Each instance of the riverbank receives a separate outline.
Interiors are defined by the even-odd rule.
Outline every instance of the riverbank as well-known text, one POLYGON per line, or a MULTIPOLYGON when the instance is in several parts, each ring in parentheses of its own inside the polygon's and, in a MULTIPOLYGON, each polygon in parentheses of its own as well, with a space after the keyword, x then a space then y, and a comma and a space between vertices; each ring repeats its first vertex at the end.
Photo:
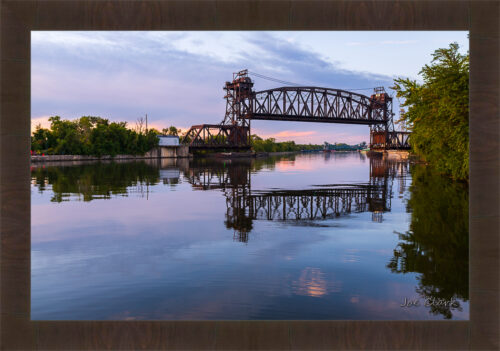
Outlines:
POLYGON ((153 149, 143 155, 117 155, 113 156, 107 155, 100 156, 84 155, 31 155, 31 163, 41 162, 82 161, 87 161, 126 160, 140 160, 145 159, 168 158, 185 158, 190 157, 188 146, 162 146, 153 149))
POLYGON ((152 167, 158 167, 161 169, 174 168, 187 169, 191 158, 152 158, 130 159, 126 158, 118 159, 106 158, 108 159, 88 160, 78 160, 54 161, 35 162, 30 165, 31 170, 40 168, 57 167, 80 166, 101 164, 102 165, 111 164, 144 163, 152 167))

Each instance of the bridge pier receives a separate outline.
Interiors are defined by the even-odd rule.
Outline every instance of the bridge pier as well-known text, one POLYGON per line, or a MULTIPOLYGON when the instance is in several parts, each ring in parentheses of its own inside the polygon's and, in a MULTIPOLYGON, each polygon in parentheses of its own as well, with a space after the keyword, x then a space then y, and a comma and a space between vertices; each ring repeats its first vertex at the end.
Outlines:
POLYGON ((380 150, 411 150, 409 139, 410 132, 400 131, 373 131, 373 129, 370 133, 370 149, 375 151, 380 150))
POLYGON ((156 158, 180 158, 189 157, 189 147, 185 145, 177 145, 175 146, 158 146, 146 153, 145 157, 156 158))

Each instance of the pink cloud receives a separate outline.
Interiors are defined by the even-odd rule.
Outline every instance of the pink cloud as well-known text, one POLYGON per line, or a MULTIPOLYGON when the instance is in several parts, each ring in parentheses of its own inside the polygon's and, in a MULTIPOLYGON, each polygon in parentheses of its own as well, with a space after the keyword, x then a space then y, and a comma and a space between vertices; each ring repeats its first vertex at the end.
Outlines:
POLYGON ((267 133, 264 131, 260 131, 254 130, 254 133, 264 138, 274 138, 278 141, 286 141, 293 140, 297 141, 297 138, 301 138, 306 137, 317 134, 317 132, 315 131, 301 131, 287 130, 276 133, 267 133))
POLYGON ((304 131, 304 132, 287 130, 278 133, 273 136, 277 138, 282 138, 299 137, 312 135, 317 133, 314 131, 304 131))
POLYGON ((277 133, 273 133, 270 131, 263 128, 252 128, 252 134, 256 134, 265 139, 268 138, 275 138, 278 142, 294 140, 296 143, 305 144, 311 143, 316 144, 321 144, 325 141, 332 143, 337 142, 342 143, 355 144, 369 140, 369 130, 366 131, 366 134, 361 134, 358 132, 351 133, 342 131, 324 131, 325 127, 318 124, 318 128, 322 128, 322 131, 313 131, 315 130, 303 131, 285 130, 277 133))
POLYGON ((32 117, 31 120, 31 132, 33 132, 35 131, 37 126, 39 125, 43 128, 50 128, 50 122, 48 119, 51 117, 49 116, 41 116, 37 117, 32 117))

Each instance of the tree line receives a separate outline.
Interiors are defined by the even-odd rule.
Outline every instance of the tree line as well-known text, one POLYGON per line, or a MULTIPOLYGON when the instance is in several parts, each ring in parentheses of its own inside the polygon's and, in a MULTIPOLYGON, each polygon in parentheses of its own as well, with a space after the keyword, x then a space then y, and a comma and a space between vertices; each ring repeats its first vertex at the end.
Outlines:
POLYGON ((37 153, 67 155, 93 155, 95 156, 124 154, 137 155, 145 153, 158 145, 157 130, 153 129, 146 131, 135 131, 127 128, 127 122, 111 122, 107 119, 93 116, 86 116, 73 120, 64 120, 57 116, 49 117, 50 125, 50 129, 42 128, 40 124, 36 128, 31 138, 31 148, 32 152, 37 153))
POLYGON ((431 63, 424 66, 420 72, 423 78, 423 84, 407 78, 396 78, 394 88, 397 93, 397 97, 401 97, 405 100, 402 104, 406 109, 400 120, 406 123, 411 131, 410 140, 413 151, 422 158, 427 161, 441 173, 449 175, 454 179, 463 180, 468 180, 469 172, 469 125, 468 121, 469 109, 469 54, 463 55, 458 52, 459 47, 458 43, 451 43, 449 47, 435 50, 431 63))
POLYGON ((252 148, 255 152, 289 152, 293 151, 314 150, 318 150, 323 148, 323 145, 307 144, 295 144, 295 141, 276 142, 275 138, 270 138, 264 139, 254 134, 255 135, 251 135, 251 140, 250 140, 252 148))

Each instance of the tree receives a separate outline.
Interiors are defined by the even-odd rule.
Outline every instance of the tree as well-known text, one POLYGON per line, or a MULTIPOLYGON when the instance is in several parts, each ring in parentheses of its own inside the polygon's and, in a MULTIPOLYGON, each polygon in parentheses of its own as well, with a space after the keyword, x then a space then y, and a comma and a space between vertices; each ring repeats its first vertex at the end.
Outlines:
POLYGON ((167 130, 167 128, 165 128, 162 130, 163 134, 168 135, 179 136, 180 132, 181 134, 181 129, 179 129, 174 126, 170 126, 167 130))
POLYGON ((55 139, 52 132, 48 129, 42 128, 40 124, 38 124, 32 137, 32 143, 31 150, 38 152, 43 152, 55 146, 55 139))
POLYGON ((148 132, 151 132, 155 134, 156 135, 160 135, 163 133, 161 132, 155 128, 148 128, 148 132))
POLYGON ((91 116, 84 116, 73 121, 63 120, 58 116, 54 116, 49 118, 51 125, 50 129, 44 129, 38 124, 32 138, 31 150, 51 154, 93 155, 97 156, 108 155, 113 156, 119 154, 143 154, 150 150, 158 144, 158 137, 159 131, 151 129, 146 133, 139 133, 127 128, 127 122, 114 122, 110 123, 108 119, 91 116))
POLYGON ((137 119, 135 126, 135 130, 138 134, 142 134, 145 123, 145 118, 143 117, 141 117, 137 119))
POLYGON ((80 135, 77 123, 67 120, 63 120, 58 116, 49 117, 49 121, 51 122, 51 130, 56 142, 53 148, 53 152, 56 154, 83 154, 84 149, 80 139, 80 135))
POLYGON ((451 43, 449 47, 436 50, 430 65, 425 65, 420 72, 423 78, 422 84, 406 78, 396 78, 394 88, 398 97, 405 98, 402 106, 407 109, 402 115, 400 120, 406 123, 411 131, 410 140, 413 151, 431 164, 440 172, 451 175, 454 179, 468 180, 469 169, 468 165, 469 147, 468 133, 469 129, 468 124, 469 107, 468 103, 469 81, 469 55, 463 55, 458 52, 459 47, 458 43, 451 43))

